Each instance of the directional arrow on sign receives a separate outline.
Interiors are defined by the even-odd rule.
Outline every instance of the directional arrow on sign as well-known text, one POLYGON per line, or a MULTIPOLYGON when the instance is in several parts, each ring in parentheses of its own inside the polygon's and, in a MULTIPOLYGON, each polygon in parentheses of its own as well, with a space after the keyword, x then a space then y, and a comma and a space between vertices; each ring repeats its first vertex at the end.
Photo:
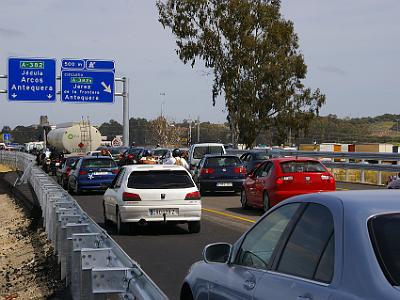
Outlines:
POLYGON ((18 97, 17 96, 17 94, 13 93, 11 96, 14 98, 18 97))
POLYGON ((53 95, 49 94, 47 95, 48 99, 51 99, 53 97, 51 96, 53 95))
POLYGON ((106 83, 105 82, 101 82, 102 86, 104 87, 104 91, 109 93, 113 92, 111 90, 111 85, 106 85, 106 83))

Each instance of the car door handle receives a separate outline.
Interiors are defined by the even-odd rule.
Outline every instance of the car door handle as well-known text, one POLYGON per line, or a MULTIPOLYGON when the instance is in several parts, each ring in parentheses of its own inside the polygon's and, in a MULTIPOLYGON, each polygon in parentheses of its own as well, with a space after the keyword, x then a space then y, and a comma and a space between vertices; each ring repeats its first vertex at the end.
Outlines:
POLYGON ((250 290, 254 289, 254 288, 256 284, 255 282, 250 280, 246 280, 243 285, 245 289, 250 290))

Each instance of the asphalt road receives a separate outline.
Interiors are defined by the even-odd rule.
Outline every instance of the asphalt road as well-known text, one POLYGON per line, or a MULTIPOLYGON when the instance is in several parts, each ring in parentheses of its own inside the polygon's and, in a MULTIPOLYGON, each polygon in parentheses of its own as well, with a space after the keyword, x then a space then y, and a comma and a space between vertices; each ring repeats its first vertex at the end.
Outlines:
MULTIPOLYGON (((181 284, 190 266, 196 261, 201 259, 202 250, 207 244, 217 242, 225 242, 234 243, 262 214, 262 210, 242 210, 240 206, 240 196, 226 193, 203 197, 202 228, 200 234, 189 234, 185 225, 172 226, 164 225, 151 225, 144 227, 135 227, 131 234, 125 236, 117 235, 112 229, 108 232, 124 250, 127 254, 138 262, 142 268, 165 293, 171 300, 179 298, 181 284)), ((102 194, 86 194, 74 197, 85 211, 103 227, 102 194)), ((358 184, 338 183, 338 190, 373 189, 378 187, 358 184)))

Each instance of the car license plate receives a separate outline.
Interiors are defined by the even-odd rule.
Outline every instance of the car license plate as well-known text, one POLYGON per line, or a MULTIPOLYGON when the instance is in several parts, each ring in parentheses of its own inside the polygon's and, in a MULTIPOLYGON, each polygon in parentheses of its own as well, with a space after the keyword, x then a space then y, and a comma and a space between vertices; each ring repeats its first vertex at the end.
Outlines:
POLYGON ((110 173, 108 172, 94 172, 91 174, 96 175, 107 175, 110 173))
POLYGON ((55 163, 55 166, 60 166, 60 163, 55 163))
POLYGON ((179 215, 179 209, 177 208, 171 208, 161 209, 156 208, 158 209, 150 209, 149 212, 151 216, 163 216, 164 214, 170 216, 179 215))
POLYGON ((218 185, 216 186, 221 187, 232 187, 233 185, 233 183, 231 182, 221 182, 216 184, 218 185))

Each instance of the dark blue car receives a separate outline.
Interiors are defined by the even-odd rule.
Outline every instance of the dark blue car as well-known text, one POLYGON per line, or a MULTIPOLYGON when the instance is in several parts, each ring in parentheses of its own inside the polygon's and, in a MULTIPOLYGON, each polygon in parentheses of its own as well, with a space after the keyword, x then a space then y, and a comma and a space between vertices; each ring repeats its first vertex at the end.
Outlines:
POLYGON ((200 192, 203 193, 208 191, 212 192, 219 191, 229 191, 240 192, 246 176, 246 170, 241 160, 236 155, 206 155, 199 163, 194 172, 194 180, 196 183, 200 192))
POLYGON ((68 185, 68 190, 72 191, 76 194, 80 194, 83 190, 106 190, 111 184, 115 177, 118 172, 118 168, 117 164, 111 157, 99 156, 87 156, 80 159, 76 163, 73 167, 72 171, 69 178, 68 185))

